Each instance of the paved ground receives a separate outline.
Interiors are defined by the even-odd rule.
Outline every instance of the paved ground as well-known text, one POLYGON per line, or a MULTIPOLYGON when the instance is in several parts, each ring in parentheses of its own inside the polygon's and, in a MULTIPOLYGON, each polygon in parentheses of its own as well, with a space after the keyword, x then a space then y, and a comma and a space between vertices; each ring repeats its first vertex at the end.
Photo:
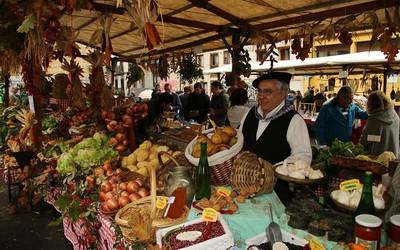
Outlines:
POLYGON ((35 207, 32 212, 20 212, 14 215, 11 215, 8 210, 8 204, 7 188, 2 184, 0 184, 0 249, 3 250, 60 250, 71 250, 72 246, 64 236, 62 225, 54 227, 48 227, 49 222, 58 218, 59 213, 52 208, 51 206, 44 202, 35 207))

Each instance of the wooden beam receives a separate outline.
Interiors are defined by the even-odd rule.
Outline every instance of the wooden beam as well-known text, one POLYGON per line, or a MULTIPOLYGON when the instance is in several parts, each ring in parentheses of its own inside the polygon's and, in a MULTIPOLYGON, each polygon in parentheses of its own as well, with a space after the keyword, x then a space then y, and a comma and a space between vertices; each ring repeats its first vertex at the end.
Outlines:
POLYGON ((121 7, 117 8, 116 6, 112 5, 103 4, 94 2, 90 4, 92 5, 94 10, 105 13, 111 13, 115 14, 122 15, 125 13, 125 9, 121 7))
POLYGON ((290 18, 287 18, 279 20, 266 23, 259 24, 257 25, 253 25, 252 30, 257 31, 290 25, 307 22, 330 18, 343 16, 352 14, 374 10, 394 6, 399 4, 398 0, 388 0, 384 1, 378 0, 379 1, 374 1, 343 7, 312 13, 290 18))
POLYGON ((222 9, 212 4, 207 1, 201 0, 187 0, 192 3, 196 6, 196 7, 205 9, 210 12, 216 15, 229 21, 233 24, 234 24, 240 28, 247 28, 249 25, 246 21, 222 9))
MULTIPOLYGON (((196 36, 208 33, 210 31, 201 30, 203 31, 201 31, 194 33, 186 34, 186 35, 175 38, 165 41, 164 40, 164 44, 165 44, 173 42, 180 40, 189 38, 193 36, 196 36)), ((126 50, 120 52, 118 53, 123 54, 131 52, 136 50, 141 49, 144 47, 142 46, 138 47, 137 47, 126 50)))
POLYGON ((222 28, 218 25, 216 25, 208 23, 192 20, 185 19, 176 17, 168 16, 163 16, 162 18, 160 17, 156 20, 160 21, 162 20, 163 22, 168 23, 186 26, 194 28, 202 29, 210 31, 218 31, 222 28))
MULTIPOLYGON (((172 16, 178 14, 191 8, 195 5, 192 4, 189 4, 183 7, 173 11, 163 16, 172 16)), ((127 34, 136 30, 137 30, 137 27, 133 27, 127 30, 117 34, 109 38, 113 39, 127 34)))
POLYGON ((76 30, 80 30, 96 21, 97 19, 97 17, 93 18, 91 18, 91 19, 87 21, 75 28, 76 30))
POLYGON ((197 46, 220 39, 220 34, 218 34, 198 40, 194 41, 184 44, 179 45, 172 47, 167 48, 159 50, 155 50, 147 53, 139 54, 135 54, 128 57, 130 57, 135 58, 145 56, 149 56, 167 53, 175 51, 182 50, 197 46))

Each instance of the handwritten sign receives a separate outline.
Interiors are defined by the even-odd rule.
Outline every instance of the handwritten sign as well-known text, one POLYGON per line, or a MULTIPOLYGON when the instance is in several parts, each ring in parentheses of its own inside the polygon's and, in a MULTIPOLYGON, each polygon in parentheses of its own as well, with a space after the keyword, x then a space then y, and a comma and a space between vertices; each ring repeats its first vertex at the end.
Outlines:
POLYGON ((157 197, 156 202, 156 208, 160 209, 164 209, 166 207, 167 203, 167 197, 157 197))
POLYGON ((356 190, 360 188, 360 181, 357 179, 350 179, 352 180, 347 180, 340 183, 340 190, 351 191, 356 190))
POLYGON ((205 208, 202 213, 202 219, 207 222, 215 222, 217 221, 218 213, 215 209, 211 208, 205 208))
POLYGON ((223 187, 219 187, 217 190, 218 195, 223 196, 221 197, 226 197, 230 196, 231 192, 231 190, 227 188, 223 187))
POLYGON ((325 248, 323 244, 316 238, 312 238, 310 241, 310 249, 313 250, 325 250, 325 248))

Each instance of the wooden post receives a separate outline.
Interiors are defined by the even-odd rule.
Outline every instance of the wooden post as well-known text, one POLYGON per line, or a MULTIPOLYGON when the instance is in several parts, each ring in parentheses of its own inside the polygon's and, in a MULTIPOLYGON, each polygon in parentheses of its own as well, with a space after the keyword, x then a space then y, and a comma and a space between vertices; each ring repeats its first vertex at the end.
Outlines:
POLYGON ((238 59, 241 48, 242 49, 240 45, 240 30, 238 29, 232 29, 232 43, 231 47, 232 51, 231 55, 232 57, 232 70, 231 74, 232 80, 231 87, 236 88, 239 82, 239 79, 240 75, 238 75, 238 59))
POLYGON ((383 91, 385 95, 387 91, 387 82, 388 74, 387 70, 384 70, 383 79, 383 91))
POLYGON ((10 107, 9 106, 9 100, 10 102, 9 95, 10 79, 10 74, 8 73, 6 73, 3 75, 5 87, 4 88, 4 108, 10 107))

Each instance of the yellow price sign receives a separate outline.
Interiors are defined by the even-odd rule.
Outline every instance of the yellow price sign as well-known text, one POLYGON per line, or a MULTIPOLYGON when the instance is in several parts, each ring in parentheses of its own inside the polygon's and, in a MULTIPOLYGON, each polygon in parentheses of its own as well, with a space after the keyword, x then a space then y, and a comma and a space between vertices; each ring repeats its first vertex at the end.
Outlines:
POLYGON ((226 197, 230 196, 231 192, 231 190, 227 188, 223 187, 219 187, 217 190, 218 195, 223 196, 221 197, 226 197))
POLYGON ((359 189, 361 187, 360 185, 360 181, 357 179, 350 179, 352 180, 347 180, 340 183, 340 190, 349 191, 351 191, 359 189))
POLYGON ((215 222, 217 221, 218 213, 215 209, 211 208, 205 208, 202 213, 202 219, 207 222, 215 222))
POLYGON ((310 241, 310 249, 313 250, 325 250, 325 248, 323 244, 317 239, 316 238, 312 238, 310 241))
POLYGON ((157 197, 156 202, 156 208, 160 209, 164 209, 166 207, 167 203, 167 197, 157 197))

